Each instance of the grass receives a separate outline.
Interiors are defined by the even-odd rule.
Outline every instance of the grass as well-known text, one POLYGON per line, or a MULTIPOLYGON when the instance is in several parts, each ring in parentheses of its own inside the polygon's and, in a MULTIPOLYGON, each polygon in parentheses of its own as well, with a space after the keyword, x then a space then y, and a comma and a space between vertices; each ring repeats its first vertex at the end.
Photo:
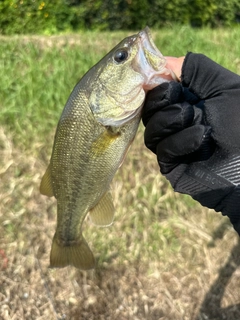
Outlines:
MULTIPOLYGON (((0 58, 1 83, 0 90, 1 101, 0 124, 7 126, 14 134, 19 143, 26 145, 40 139, 44 142, 46 136, 51 133, 56 124, 62 109, 73 87, 83 74, 115 45, 119 41, 127 34, 119 31, 119 33, 84 33, 79 35, 44 37, 1 37, 0 58)), ((238 35, 239 29, 223 30, 219 31, 206 29, 200 30, 195 30, 185 27, 175 29, 163 30, 153 33, 157 44, 163 54, 179 56, 183 55, 188 51, 203 52, 224 66, 238 73, 240 66, 240 62, 238 57, 239 47, 238 35)))
MULTIPOLYGON (((12 319, 128 319, 201 320, 206 319, 217 320, 224 319, 235 320, 240 318, 239 269, 239 240, 226 218, 195 203, 190 197, 174 193, 166 180, 160 175, 155 156, 143 147, 143 130, 142 125, 123 165, 118 172, 112 184, 116 213, 114 224, 108 228, 96 228, 86 219, 84 226, 84 234, 98 261, 96 271, 83 272, 70 267, 60 270, 49 269, 49 254, 56 223, 56 202, 38 194, 39 183, 49 160, 55 128, 62 109, 73 87, 84 73, 128 33, 113 33, 88 33, 48 37, 1 37, 0 56, 1 77, 0 82, 0 176, 0 318, 5 320, 12 319)), ((233 71, 240 73, 240 44, 238 40, 239 28, 216 30, 205 29, 199 30, 182 27, 152 32, 156 43, 164 55, 182 56, 188 51, 201 52, 233 71)))

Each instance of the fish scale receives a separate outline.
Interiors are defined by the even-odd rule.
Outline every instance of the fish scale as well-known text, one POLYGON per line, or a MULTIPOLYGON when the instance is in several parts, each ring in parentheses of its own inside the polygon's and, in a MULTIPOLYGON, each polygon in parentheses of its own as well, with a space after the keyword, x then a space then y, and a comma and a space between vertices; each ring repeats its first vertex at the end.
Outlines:
POLYGON ((174 74, 166 68, 166 61, 153 42, 149 29, 146 28, 136 35, 125 38, 100 61, 86 73, 73 90, 64 108, 57 127, 50 163, 41 181, 40 190, 42 194, 55 197, 57 201, 57 224, 50 255, 50 267, 64 267, 70 264, 81 269, 89 269, 94 267, 95 263, 94 256, 82 234, 82 224, 88 212, 93 223, 103 226, 110 225, 113 221, 114 207, 110 190, 110 184, 117 170, 122 163, 127 152, 135 136, 141 117, 141 111, 147 91, 164 82, 174 79, 174 74))

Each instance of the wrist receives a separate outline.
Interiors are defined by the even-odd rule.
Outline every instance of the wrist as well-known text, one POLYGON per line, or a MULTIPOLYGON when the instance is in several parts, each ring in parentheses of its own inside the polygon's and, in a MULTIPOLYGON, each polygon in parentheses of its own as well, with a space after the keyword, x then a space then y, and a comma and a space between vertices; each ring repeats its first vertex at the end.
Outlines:
POLYGON ((168 57, 165 57, 167 61, 167 63, 166 67, 172 70, 176 76, 179 81, 180 81, 181 77, 182 70, 182 66, 185 58, 185 56, 179 57, 172 57, 166 56, 168 57))

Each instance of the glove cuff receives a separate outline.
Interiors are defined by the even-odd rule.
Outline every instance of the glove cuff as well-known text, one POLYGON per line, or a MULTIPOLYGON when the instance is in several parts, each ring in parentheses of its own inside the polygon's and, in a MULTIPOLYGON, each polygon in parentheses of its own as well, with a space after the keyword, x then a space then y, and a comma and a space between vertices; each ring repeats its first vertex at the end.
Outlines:
POLYGON ((213 172, 206 168, 202 163, 199 162, 191 165, 180 165, 171 171, 166 177, 171 183, 175 191, 182 193, 191 195, 193 199, 205 206, 223 214, 224 216, 228 216, 236 231, 240 234, 240 185, 235 185, 228 180, 213 172))

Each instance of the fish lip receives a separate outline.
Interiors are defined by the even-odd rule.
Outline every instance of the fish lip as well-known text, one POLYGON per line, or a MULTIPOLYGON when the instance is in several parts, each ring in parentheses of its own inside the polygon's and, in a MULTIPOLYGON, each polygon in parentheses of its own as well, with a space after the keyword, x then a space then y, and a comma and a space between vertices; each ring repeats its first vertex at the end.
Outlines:
POLYGON ((135 70, 140 72, 145 75, 145 82, 143 87, 145 91, 151 90, 158 85, 164 82, 172 80, 176 80, 175 74, 171 70, 166 67, 167 63, 166 59, 156 46, 151 35, 150 29, 147 25, 143 30, 140 31, 138 35, 139 49, 138 56, 134 66, 135 70), (144 69, 147 70, 144 73, 144 69))
POLYGON ((146 47, 150 52, 155 54, 159 56, 159 57, 163 57, 163 56, 159 50, 156 46, 151 35, 150 29, 147 25, 143 30, 140 31, 138 35, 140 39, 142 45, 146 47))

